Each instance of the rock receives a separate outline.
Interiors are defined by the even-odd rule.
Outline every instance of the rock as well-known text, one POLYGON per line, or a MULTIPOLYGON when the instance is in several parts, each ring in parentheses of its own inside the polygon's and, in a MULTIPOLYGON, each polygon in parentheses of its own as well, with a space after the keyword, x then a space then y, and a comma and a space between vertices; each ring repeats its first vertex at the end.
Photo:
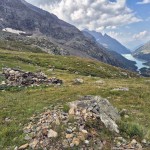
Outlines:
POLYGON ((93 107, 89 107, 88 110, 88 111, 92 111, 93 109, 93 107))
POLYGON ((35 148, 37 145, 39 141, 36 139, 34 139, 29 145, 32 149, 36 149, 35 148))
POLYGON ((134 139, 133 139, 130 144, 133 146, 135 146, 137 143, 138 142, 134 139))
POLYGON ((79 74, 80 73, 76 71, 75 74, 79 74))
POLYGON ((15 74, 15 71, 14 70, 10 70, 9 73, 11 75, 15 74))
POLYGON ((85 134, 84 134, 81 132, 80 131, 78 137, 81 141, 85 141, 85 134))
POLYGON ((12 121, 10 118, 5 118, 5 122, 9 122, 8 123, 12 121))
POLYGON ((80 111, 76 111, 75 115, 78 116, 80 116, 80 111))
POLYGON ((133 146, 135 149, 142 150, 142 147, 140 143, 139 143, 134 139, 133 139, 130 144, 132 148, 133 146))
POLYGON ((135 147, 136 149, 141 150, 142 150, 142 147, 140 143, 137 143, 135 147))
POLYGON ((128 115, 128 110, 127 109, 123 109, 118 113, 122 116, 128 115))
POLYGON ((7 82, 3 81, 2 80, 1 85, 5 85, 6 83, 7 82))
POLYGON ((78 129, 75 127, 71 130, 74 131, 78 129))
POLYGON ((75 135, 71 134, 66 134, 66 138, 69 139, 73 137, 75 135))
POLYGON ((137 144, 137 142, 134 138, 131 142, 131 144, 137 144))
POLYGON ((15 150, 19 150, 19 148, 17 146, 13 149, 15 150))
POLYGON ((102 142, 100 141, 102 140, 98 140, 97 143, 97 147, 99 150, 103 150, 103 146, 104 146, 102 142))
POLYGON ((121 142, 118 141, 116 145, 118 147, 122 146, 121 145, 121 142))
POLYGON ((83 109, 82 112, 82 114, 86 114, 87 110, 85 109, 83 109))
POLYGON ((75 109, 73 108, 72 107, 69 111, 69 115, 74 115, 75 113, 75 109))
POLYGON ((67 140, 63 140, 62 144, 64 148, 68 148, 69 146, 69 144, 67 140))
POLYGON ((99 111, 95 108, 93 108, 92 111, 93 113, 98 114, 99 114, 99 111))
POLYGON ((128 119, 130 117, 127 115, 125 115, 124 118, 128 119))
POLYGON ((71 129, 67 129, 66 132, 67 133, 69 134, 73 132, 72 131, 71 129))
POLYGON ((58 133, 51 129, 48 131, 48 138, 56 138, 58 135, 58 133))
POLYGON ((56 122, 55 120, 56 125, 60 125, 60 122, 58 118, 57 117, 56 122))
POLYGON ((78 146, 80 144, 80 140, 77 138, 73 138, 73 139, 72 143, 76 146, 78 146))
POLYGON ((99 80, 94 83, 99 84, 101 84, 99 85, 106 83, 102 80, 99 80))
POLYGON ((53 72, 54 70, 54 68, 50 68, 52 69, 48 69, 48 72, 53 72))
POLYGON ((117 137, 114 139, 122 143, 126 143, 127 141, 122 137, 117 137))
POLYGON ((51 85, 52 84, 62 84, 62 80, 56 79, 57 78, 52 78, 48 79, 46 75, 42 72, 33 73, 31 72, 25 72, 21 70, 17 69, 5 68, 3 68, 3 74, 4 74, 7 81, 6 84, 9 86, 39 86, 41 84, 51 85))
POLYGON ((120 87, 122 88, 116 88, 111 91, 129 91, 129 88, 125 87, 120 87))
POLYGON ((146 139, 143 139, 142 142, 142 144, 147 144, 147 143, 146 139))
POLYGON ((74 144, 72 143, 71 142, 70 147, 74 147, 74 144))
POLYGON ((84 82, 84 80, 82 79, 76 78, 78 79, 74 79, 74 84, 83 84, 84 82))
POLYGON ((87 130, 83 130, 85 129, 81 130, 82 133, 87 134, 88 134, 87 130))
POLYGON ((27 140, 27 141, 33 139, 28 135, 26 135, 24 139, 27 140))
POLYGON ((89 141, 87 140, 85 140, 84 143, 88 145, 89 145, 89 141))
POLYGON ((45 136, 49 135, 48 134, 48 132, 47 128, 45 128, 42 130, 42 134, 45 136))
POLYGON ((29 146, 28 142, 27 144, 25 144, 19 147, 18 150, 24 150, 28 148, 29 146))
POLYGON ((101 121, 105 124, 106 128, 110 129, 112 131, 116 131, 114 132, 119 133, 118 126, 115 122, 115 121, 110 118, 105 114, 100 114, 101 121))
MULTIPOLYGON (((102 98, 98 96, 84 96, 86 97, 81 97, 81 99, 77 101, 69 103, 71 104, 69 105, 74 105, 78 108, 87 109, 87 110, 92 112, 96 114, 101 120, 104 124, 109 130, 114 131, 117 133, 119 133, 118 126, 115 121, 120 120, 120 116, 116 108, 113 107, 107 99, 102 98)), ((86 118, 85 119, 86 121, 86 118)))

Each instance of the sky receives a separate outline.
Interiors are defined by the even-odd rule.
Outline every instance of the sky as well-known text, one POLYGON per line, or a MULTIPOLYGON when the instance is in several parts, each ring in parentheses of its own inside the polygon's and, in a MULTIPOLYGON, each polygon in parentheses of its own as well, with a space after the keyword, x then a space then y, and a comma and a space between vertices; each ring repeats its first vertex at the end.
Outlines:
POLYGON ((73 25, 74 25, 81 30, 85 29, 94 30, 98 32, 105 33, 116 39, 126 46, 128 48, 132 50, 136 48, 150 40, 150 0, 26 0, 26 1, 47 11, 54 14, 59 18, 73 25))

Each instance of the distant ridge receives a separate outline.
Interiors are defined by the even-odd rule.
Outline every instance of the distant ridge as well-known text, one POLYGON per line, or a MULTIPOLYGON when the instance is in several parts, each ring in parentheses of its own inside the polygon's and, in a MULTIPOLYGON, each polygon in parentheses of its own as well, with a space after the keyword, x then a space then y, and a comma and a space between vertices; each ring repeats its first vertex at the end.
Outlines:
POLYGON ((120 43, 120 42, 106 34, 102 35, 102 33, 94 31, 90 31, 86 29, 82 31, 87 32, 90 34, 95 38, 98 43, 102 45, 106 48, 116 52, 120 54, 129 54, 132 52, 120 43))
POLYGON ((133 56, 138 58, 141 59, 145 60, 150 62, 150 41, 147 42, 147 43, 141 46, 133 52, 133 56))

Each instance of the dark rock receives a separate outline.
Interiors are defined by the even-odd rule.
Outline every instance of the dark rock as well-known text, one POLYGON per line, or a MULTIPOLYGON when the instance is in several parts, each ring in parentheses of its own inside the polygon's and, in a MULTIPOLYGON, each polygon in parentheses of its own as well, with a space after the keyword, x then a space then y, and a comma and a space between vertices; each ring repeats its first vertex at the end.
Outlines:
POLYGON ((60 80, 56 78, 52 78, 48 79, 46 75, 44 73, 40 72, 35 73, 31 72, 25 72, 21 70, 17 69, 5 68, 3 68, 3 74, 4 74, 7 81, 6 82, 7 85, 12 86, 26 86, 37 85, 44 84, 48 85, 53 84, 61 84, 63 83, 62 80, 60 80))

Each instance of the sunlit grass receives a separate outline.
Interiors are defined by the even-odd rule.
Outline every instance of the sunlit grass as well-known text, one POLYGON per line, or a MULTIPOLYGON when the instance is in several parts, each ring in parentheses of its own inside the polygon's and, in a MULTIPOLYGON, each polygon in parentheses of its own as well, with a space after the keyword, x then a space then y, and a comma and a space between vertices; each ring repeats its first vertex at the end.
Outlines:
POLYGON ((34 71, 41 70, 46 73, 50 77, 57 77, 63 80, 64 84, 60 86, 56 86, 44 87, 44 86, 29 88, 22 88, 19 92, 18 90, 0 91, 0 149, 4 149, 9 146, 14 146, 23 144, 25 142, 23 138, 24 136, 22 131, 23 127, 29 120, 28 120, 33 114, 42 112, 44 107, 49 107, 53 105, 62 104, 63 106, 66 102, 77 100, 80 96, 89 95, 99 95, 105 98, 108 98, 111 103, 120 110, 124 108, 129 111, 129 118, 127 121, 137 124, 144 129, 144 137, 150 139, 150 108, 149 110, 150 102, 150 82, 147 82, 148 78, 137 78, 134 73, 130 73, 102 63, 98 63, 97 61, 93 61, 79 58, 71 57, 53 56, 45 54, 37 54, 24 52, 10 51, 0 50, 0 68, 5 66, 12 67, 18 67, 24 70, 29 71, 34 71), (73 84, 73 79, 80 78, 84 79, 84 84, 77 85, 73 84), (128 87, 130 91, 112 91, 112 89, 120 87, 128 87), (128 78, 121 73, 125 72, 135 77, 135 78, 128 78), (98 84, 94 82, 98 80, 103 80, 105 84, 98 84), (4 118, 9 118, 13 121, 7 123, 4 118), (48 71, 49 68, 54 68, 54 71, 48 71), (74 73, 78 71, 78 74, 74 73))

